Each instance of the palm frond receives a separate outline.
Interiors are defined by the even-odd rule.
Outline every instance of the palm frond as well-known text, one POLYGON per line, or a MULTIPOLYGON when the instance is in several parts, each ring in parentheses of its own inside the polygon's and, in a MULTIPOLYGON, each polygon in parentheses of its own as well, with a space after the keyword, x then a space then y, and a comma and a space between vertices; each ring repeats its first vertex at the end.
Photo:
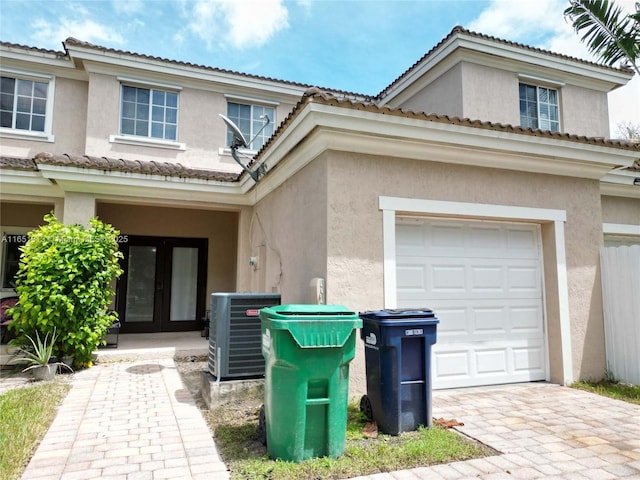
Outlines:
POLYGON ((640 12, 633 15, 625 15, 622 8, 607 0, 570 0, 570 5, 564 12, 565 17, 571 21, 574 29, 578 34, 582 33, 582 41, 587 43, 590 52, 594 54, 607 65, 613 65, 624 59, 629 60, 638 74, 640 75, 637 64, 640 54, 640 24, 635 18, 640 12))

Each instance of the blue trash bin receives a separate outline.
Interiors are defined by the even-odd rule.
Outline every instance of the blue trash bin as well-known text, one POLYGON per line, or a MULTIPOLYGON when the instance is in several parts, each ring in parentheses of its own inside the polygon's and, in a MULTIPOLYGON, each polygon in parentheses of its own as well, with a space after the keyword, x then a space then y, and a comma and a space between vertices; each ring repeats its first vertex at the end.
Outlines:
POLYGON ((430 427, 432 423, 431 386, 430 362, 431 356, 431 345, 435 344, 438 320, 431 309, 393 309, 387 310, 361 312, 359 315, 363 321, 361 336, 365 344, 365 359, 367 383, 367 395, 361 400, 361 408, 364 413, 371 416, 383 433, 394 435, 407 431, 414 431, 421 425, 430 427))

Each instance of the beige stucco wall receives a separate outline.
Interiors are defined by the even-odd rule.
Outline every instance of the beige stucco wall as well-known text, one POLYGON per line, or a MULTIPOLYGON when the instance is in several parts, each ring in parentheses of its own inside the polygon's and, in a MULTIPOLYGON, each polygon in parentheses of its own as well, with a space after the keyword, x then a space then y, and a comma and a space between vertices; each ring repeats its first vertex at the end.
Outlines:
MULTIPOLYGON (((530 67, 523 66, 523 72, 518 72, 464 61, 457 64, 417 93, 401 104, 402 108, 429 113, 435 113, 520 126, 519 93, 519 73, 529 73, 530 67)), ((609 137, 607 93, 573 85, 568 83, 560 88, 550 84, 549 88, 557 88, 560 93, 560 107, 561 128, 563 132, 594 137, 609 137)), ((562 73, 537 69, 535 73, 542 78, 557 79, 562 73)), ((521 80, 525 83, 536 84, 535 80, 521 80)))
POLYGON ((461 68, 461 64, 457 64, 446 72, 433 81, 426 87, 399 105, 401 108, 418 112, 433 113, 455 117, 463 117, 462 79, 461 68))
POLYGON ((248 220, 249 233, 246 242, 240 246, 241 257, 245 257, 248 264, 249 256, 260 256, 258 269, 250 273, 250 284, 252 291, 282 292, 282 303, 309 303, 308 285, 314 277, 326 278, 327 238, 327 200, 326 181, 327 171, 326 162, 322 159, 317 159, 285 182, 256 205, 248 220))
MULTIPOLYGON (((110 136, 119 134, 120 94, 121 83, 115 75, 91 73, 89 77, 89 90, 86 141, 86 152, 90 155, 136 160, 177 162, 189 167, 225 171, 239 172, 240 168, 229 154, 219 154, 219 149, 226 146, 226 126, 217 114, 227 114, 227 102, 235 99, 225 97, 224 93, 185 86, 179 93, 178 134, 177 142, 185 144, 184 150, 151 145, 140 146, 110 141, 110 136)), ((270 120, 277 126, 290 112, 294 103, 281 103, 276 108, 276 118, 270 120)), ((166 78, 164 83, 180 86, 180 80, 166 78)), ((258 99, 263 95, 258 92, 252 92, 249 96, 258 99)))
POLYGON ((84 140, 86 120, 87 98, 87 86, 86 82, 56 76, 53 109, 52 133, 55 138, 54 142, 46 142, 3 137, 0 141, 0 154, 8 156, 25 157, 31 157, 41 152, 57 153, 82 154, 84 150, 84 140))
MULTIPOLYGON (((331 302, 342 303, 357 311, 383 307, 383 259, 382 214, 378 207, 379 195, 413 198, 559 209, 567 211, 565 233, 574 371, 575 378, 603 378, 605 366, 602 311, 599 272, 599 248, 602 243, 599 190, 598 182, 545 175, 448 165, 434 162, 424 162, 332 152, 328 157, 329 190, 327 264, 327 295, 331 302)), ((550 341, 551 380, 562 382, 557 299, 557 286, 551 281, 546 281, 545 295, 551 306, 546 311, 550 341)), ((352 366, 352 394, 362 392, 365 384, 361 351, 352 366)), ((542 226, 543 247, 547 250, 554 248, 553 227, 542 226)), ((555 274, 555 251, 545 252, 545 277, 555 274)))
POLYGON ((52 149, 48 148, 42 148, 37 151, 44 151, 77 155, 84 153, 84 149, 86 129, 88 86, 87 82, 61 78, 56 78, 56 93, 54 105, 53 130, 55 137, 55 142, 52 149))
POLYGON ((74 192, 66 192, 64 199, 63 216, 61 219, 65 225, 71 225, 78 224, 86 226, 89 226, 89 220, 96 216, 96 207, 95 196, 90 194, 74 192))
POLYGON ((190 238, 208 238, 207 294, 215 292, 235 292, 236 272, 237 233, 238 227, 236 212, 198 210, 117 204, 97 203, 96 214, 102 220, 111 224, 124 235, 141 235, 190 238))
POLYGON ((610 138, 609 125, 608 102, 606 93, 601 92, 571 85, 566 85, 560 89, 561 113, 561 128, 563 132, 579 135, 583 135, 591 137, 599 137, 610 138))
POLYGON ((622 224, 631 225, 636 225, 640 226, 640 199, 636 198, 632 198, 608 196, 602 196, 602 217, 604 223, 622 224))
POLYGON ((493 122, 515 125, 520 125, 518 78, 515 73, 486 66, 462 61, 462 85, 463 111, 464 117, 476 120, 489 120, 493 122))
POLYGON ((0 204, 0 225, 5 226, 30 227, 34 228, 43 224, 43 216, 54 210, 54 204, 18 203, 1 201, 0 204))

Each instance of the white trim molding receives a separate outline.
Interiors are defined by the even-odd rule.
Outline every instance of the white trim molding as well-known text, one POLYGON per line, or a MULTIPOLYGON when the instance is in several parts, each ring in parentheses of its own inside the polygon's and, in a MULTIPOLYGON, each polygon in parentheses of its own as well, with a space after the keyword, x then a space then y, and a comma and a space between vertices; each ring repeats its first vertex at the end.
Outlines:
POLYGON ((640 225, 626 224, 603 223, 603 232, 605 235, 636 236, 640 236, 640 225))
POLYGON ((125 84, 133 86, 139 85, 141 86, 174 91, 178 92, 183 89, 180 85, 167 84, 151 80, 145 80, 137 78, 117 76, 117 80, 122 83, 120 84, 125 84))
POLYGON ((110 143, 116 143, 140 146, 161 148, 185 151, 187 147, 185 143, 176 142, 168 140, 157 139, 155 138, 120 134, 122 135, 110 135, 109 140, 110 143))
POLYGON ((573 362, 572 355, 568 281, 567 276, 564 225, 566 221, 566 211, 564 210, 484 204, 379 196, 379 208, 382 212, 384 269, 384 308, 397 308, 396 247, 396 217, 400 214, 409 214, 432 215, 466 219, 489 219, 505 221, 525 221, 537 223, 553 223, 555 236, 556 274, 558 282, 558 298, 563 381, 565 385, 573 383, 573 362))

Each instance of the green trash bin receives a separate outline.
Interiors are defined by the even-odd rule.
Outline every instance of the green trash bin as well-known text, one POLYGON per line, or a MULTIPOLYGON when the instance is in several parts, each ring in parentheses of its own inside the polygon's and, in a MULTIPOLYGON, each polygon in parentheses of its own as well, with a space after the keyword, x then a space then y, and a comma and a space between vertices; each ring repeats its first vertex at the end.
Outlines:
POLYGON ((356 329, 362 327, 362 321, 357 314, 339 305, 281 305, 261 309, 262 353, 265 359, 265 400, 261 423, 266 433, 267 450, 270 458, 298 462, 315 457, 338 457, 345 451, 349 374, 349 364, 355 355, 356 329))

